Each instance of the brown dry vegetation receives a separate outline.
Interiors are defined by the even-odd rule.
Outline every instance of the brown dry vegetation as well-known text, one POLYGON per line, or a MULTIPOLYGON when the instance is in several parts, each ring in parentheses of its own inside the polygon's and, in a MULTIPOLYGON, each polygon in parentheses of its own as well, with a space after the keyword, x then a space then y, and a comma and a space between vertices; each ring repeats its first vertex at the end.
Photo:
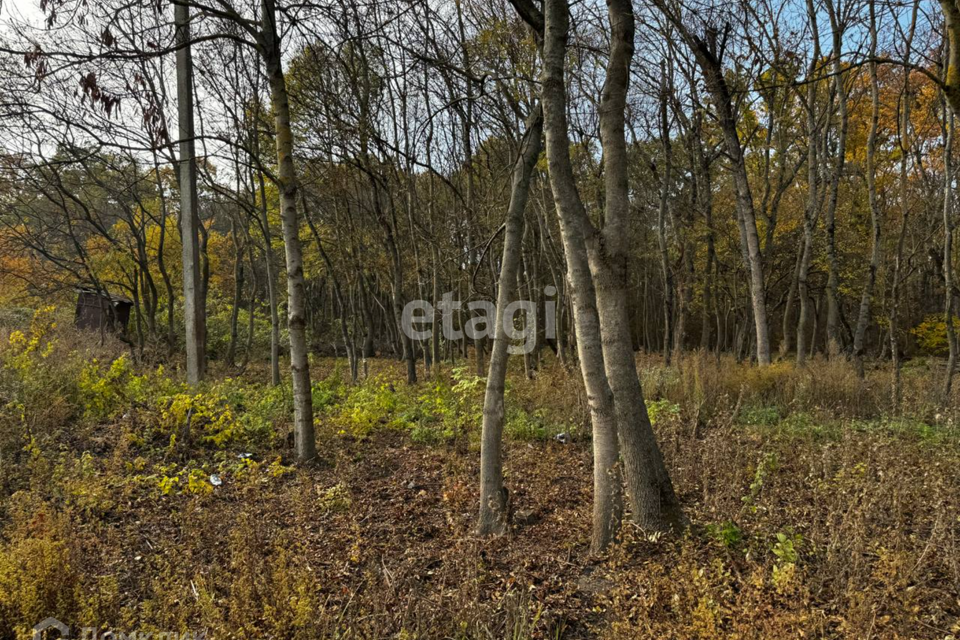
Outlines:
MULTIPOLYGON (((510 377, 507 464, 513 524, 505 537, 483 541, 471 535, 477 506, 476 400, 470 378, 446 364, 440 374, 411 389, 402 384, 403 366, 385 359, 372 362, 371 379, 355 387, 335 382, 342 372, 332 360, 317 361, 320 391, 330 392, 317 421, 322 467, 287 467, 289 419, 285 405, 269 423, 269 433, 223 431, 218 441, 209 440, 218 417, 198 408, 189 445, 162 430, 180 397, 173 374, 108 373, 116 347, 87 345, 70 331, 33 329, 22 343, 2 335, 0 390, 3 465, 0 522, 0 638, 27 638, 32 624, 51 614, 77 627, 147 631, 205 629, 212 638, 949 638, 960 630, 960 455, 957 448, 957 404, 938 410, 932 364, 913 362, 906 370, 903 414, 889 413, 889 371, 877 367, 861 385, 846 362, 816 360, 804 371, 785 363, 762 369, 691 355, 667 369, 651 356, 640 361, 656 430, 692 526, 685 536, 652 538, 628 526, 608 556, 590 556, 591 457, 578 376, 549 360, 531 382, 517 370, 510 377), (560 429, 573 435, 567 446, 551 438, 560 429), (103 399, 102 412, 86 410, 103 399)), ((257 412, 250 399, 266 394, 261 371, 248 371, 240 381, 224 382, 224 371, 201 394, 230 399, 232 418, 257 412)))

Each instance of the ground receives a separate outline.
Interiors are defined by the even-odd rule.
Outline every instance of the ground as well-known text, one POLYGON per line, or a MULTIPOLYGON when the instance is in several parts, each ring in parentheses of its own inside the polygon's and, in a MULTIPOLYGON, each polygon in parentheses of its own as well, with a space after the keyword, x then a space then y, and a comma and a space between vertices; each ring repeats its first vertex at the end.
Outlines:
POLYGON ((764 370, 692 354, 669 368, 653 357, 638 358, 655 428, 691 526, 682 536, 653 536, 625 524, 619 543, 602 557, 590 554, 591 454, 577 372, 545 359, 533 380, 525 380, 519 361, 509 378, 506 471, 513 520, 507 536, 485 540, 474 536, 478 484, 477 413, 483 385, 464 368, 446 363, 412 389, 402 382, 403 367, 386 357, 372 361, 369 379, 351 385, 341 362, 314 361, 319 465, 295 466, 289 458, 289 390, 270 390, 260 366, 238 373, 217 364, 210 382, 198 392, 184 388, 175 370, 134 363, 108 346, 78 344, 70 332, 40 327, 4 338, 2 390, 3 490, 0 550, 0 637, 29 638, 32 624, 52 615, 76 628, 148 632, 203 630, 212 638, 951 638, 960 630, 960 474, 955 405, 939 406, 928 391, 937 363, 914 363, 905 373, 904 405, 895 414, 886 403, 889 371, 879 366, 861 384, 847 363, 818 361, 804 371, 783 363, 764 370), (568 445, 553 438, 559 431, 571 436, 568 445), (188 410, 193 431, 181 429, 188 410))

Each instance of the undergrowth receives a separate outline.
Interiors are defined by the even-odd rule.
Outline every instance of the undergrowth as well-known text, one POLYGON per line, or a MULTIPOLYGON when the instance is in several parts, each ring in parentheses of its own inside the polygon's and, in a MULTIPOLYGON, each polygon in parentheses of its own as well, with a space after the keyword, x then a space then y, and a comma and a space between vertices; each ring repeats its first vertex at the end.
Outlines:
POLYGON ((401 365, 373 360, 369 378, 350 384, 342 362, 316 360, 313 399, 322 469, 299 469, 290 462, 291 397, 289 387, 266 385, 262 369, 217 374, 193 389, 184 384, 175 364, 136 364, 119 343, 93 341, 57 325, 54 309, 37 312, 28 329, 0 337, 0 638, 30 638, 32 624, 50 615, 80 627, 149 632, 205 628, 211 637, 364 638, 610 637, 711 638, 861 637, 946 638, 960 633, 960 531, 960 457, 957 453, 956 404, 945 408, 925 388, 920 369, 905 369, 904 405, 892 411, 882 368, 859 382, 846 362, 819 361, 804 371, 782 363, 762 370, 691 353, 669 369, 655 359, 639 359, 650 417, 692 527, 682 536, 647 535, 627 525, 608 556, 589 555, 591 475, 586 401, 576 373, 548 360, 531 380, 513 362, 506 395, 506 473, 515 519, 508 536, 485 542, 473 537, 478 438, 485 382, 467 367, 438 366, 417 385, 405 385, 401 365))

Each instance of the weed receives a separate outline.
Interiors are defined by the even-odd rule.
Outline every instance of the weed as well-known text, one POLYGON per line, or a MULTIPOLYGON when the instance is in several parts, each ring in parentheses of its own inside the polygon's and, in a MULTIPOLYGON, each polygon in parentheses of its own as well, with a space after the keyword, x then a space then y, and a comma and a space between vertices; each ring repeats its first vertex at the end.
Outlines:
POLYGON ((340 513, 345 512, 349 510, 352 504, 352 499, 349 491, 343 483, 339 483, 325 489, 317 488, 318 493, 317 506, 321 514, 340 513))
POLYGON ((706 528, 706 533, 710 538, 718 541, 726 547, 731 548, 738 546, 743 540, 743 532, 733 521, 726 521, 719 524, 709 524, 706 528))

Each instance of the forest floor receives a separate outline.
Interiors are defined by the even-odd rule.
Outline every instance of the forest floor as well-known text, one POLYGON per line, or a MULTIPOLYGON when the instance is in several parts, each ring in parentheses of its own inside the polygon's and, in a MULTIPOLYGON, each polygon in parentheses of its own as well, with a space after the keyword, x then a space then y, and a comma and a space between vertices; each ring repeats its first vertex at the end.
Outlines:
POLYGON ((906 369, 903 405, 895 413, 888 405, 889 371, 878 366, 860 383, 847 363, 818 360, 800 371, 787 362, 763 369, 691 354, 669 368, 656 357, 639 358, 652 419, 691 526, 685 536, 649 536, 626 524, 619 544, 601 558, 590 553, 591 452, 578 376, 551 359, 528 381, 516 361, 508 386, 506 478, 511 494, 512 524, 508 535, 490 540, 474 537, 478 474, 477 434, 483 383, 465 368, 445 364, 415 387, 402 384, 402 367, 387 359, 372 360, 369 378, 355 385, 345 382, 342 362, 316 360, 314 397, 321 464, 300 469, 289 462, 289 389, 266 386, 262 364, 232 376, 218 369, 200 390, 191 390, 162 368, 134 365, 113 346, 81 346, 74 334, 37 325, 24 333, 0 336, 0 528, 0 638, 29 638, 31 625, 51 615, 74 627, 124 632, 205 631, 207 638, 933 638, 960 637, 960 442, 956 401, 946 411, 934 402, 938 362, 914 362, 906 369))

